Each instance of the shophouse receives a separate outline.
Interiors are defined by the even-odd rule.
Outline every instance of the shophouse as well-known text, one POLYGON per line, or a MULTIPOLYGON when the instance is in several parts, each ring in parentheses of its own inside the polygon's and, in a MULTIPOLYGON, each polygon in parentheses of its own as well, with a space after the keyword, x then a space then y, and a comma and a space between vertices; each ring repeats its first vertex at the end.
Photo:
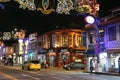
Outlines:
POLYGON ((66 29, 58 29, 50 31, 40 35, 39 37, 38 35, 38 56, 41 61, 43 61, 45 59, 48 61, 50 66, 59 66, 59 67, 74 61, 82 61, 80 62, 84 61, 84 57, 83 56, 86 51, 86 32, 84 31, 83 30, 70 28, 68 29, 64 28, 66 29))
POLYGON ((90 24, 85 26, 86 36, 87 47, 87 51, 86 51, 85 55, 87 58, 87 68, 89 72, 89 66, 90 68, 89 64, 90 66, 89 62, 90 64, 90 59, 94 59, 93 60, 94 71, 98 72, 96 71, 101 71, 102 67, 98 67, 98 66, 99 65, 99 66, 103 64, 100 63, 98 64, 98 57, 99 57, 99 63, 100 61, 101 60, 100 56, 103 52, 104 54, 105 49, 104 42, 104 27, 99 27, 98 25, 99 30, 98 28, 99 34, 99 36, 95 35, 97 34, 96 31, 94 27, 94 25, 90 24), (98 46, 99 44, 98 48, 95 47, 97 47, 96 44, 97 39, 101 39, 99 41, 99 43, 98 46), (98 49, 99 51, 99 56, 97 57, 96 50, 95 49, 98 49))
POLYGON ((9 59, 13 60, 13 64, 16 63, 20 63, 20 65, 23 61, 23 55, 21 54, 25 53, 23 51, 23 43, 22 43, 25 37, 25 30, 21 29, 18 31, 15 27, 15 30, 10 32, 2 32, 1 35, 2 33, 1 40, 1 41, 5 44, 1 46, 1 52, 2 56, 0 57, 8 59, 11 58, 9 59))
POLYGON ((107 62, 107 65, 105 65, 106 71, 110 71, 114 72, 112 71, 117 72, 118 70, 118 59, 120 56, 120 9, 114 9, 116 10, 112 10, 112 14, 108 16, 104 17, 106 18, 101 19, 101 25, 100 23, 101 27, 104 27, 104 38, 105 48, 105 52, 108 54, 105 56, 106 55, 102 56, 106 59, 100 61, 103 62, 107 62))

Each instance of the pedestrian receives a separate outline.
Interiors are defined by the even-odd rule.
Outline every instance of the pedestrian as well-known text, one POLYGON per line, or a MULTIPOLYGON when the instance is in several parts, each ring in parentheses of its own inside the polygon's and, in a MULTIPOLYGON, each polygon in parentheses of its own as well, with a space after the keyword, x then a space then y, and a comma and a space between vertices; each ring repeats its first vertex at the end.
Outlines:
POLYGON ((47 69, 48 67, 47 61, 45 59, 44 61, 44 68, 47 69))
POLYGON ((91 76, 93 72, 94 67, 93 69, 93 59, 91 59, 90 62, 90 72, 91 76))
POLYGON ((118 73, 120 74, 120 56, 118 59, 118 69, 119 69, 118 73))

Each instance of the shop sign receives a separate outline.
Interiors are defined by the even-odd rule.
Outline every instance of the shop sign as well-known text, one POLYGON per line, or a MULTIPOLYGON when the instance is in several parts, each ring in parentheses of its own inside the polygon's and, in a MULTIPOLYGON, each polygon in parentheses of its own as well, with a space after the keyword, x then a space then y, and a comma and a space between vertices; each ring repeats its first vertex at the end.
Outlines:
POLYGON ((37 33, 34 33, 29 35, 29 39, 32 43, 32 41, 36 41, 37 39, 37 33))
POLYGON ((108 44, 108 48, 120 48, 120 41, 109 41, 108 44))
POLYGON ((68 52, 68 50, 66 49, 61 49, 61 52, 68 52))

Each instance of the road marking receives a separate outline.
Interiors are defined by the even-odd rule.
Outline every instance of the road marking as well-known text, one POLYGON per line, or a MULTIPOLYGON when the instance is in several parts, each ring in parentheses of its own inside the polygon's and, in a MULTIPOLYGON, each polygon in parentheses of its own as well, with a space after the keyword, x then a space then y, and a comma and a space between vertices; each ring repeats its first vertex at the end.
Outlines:
POLYGON ((57 77, 56 77, 50 77, 58 80, 65 80, 57 77))
POLYGON ((21 75, 32 78, 35 80, 41 80, 39 78, 33 77, 29 75, 23 74, 21 75))
POLYGON ((50 75, 56 75, 58 74, 52 73, 47 73, 50 75))
POLYGON ((73 77, 69 76, 62 75, 62 77, 71 78, 73 77))
POLYGON ((39 74, 37 75, 43 76, 46 74, 39 74))
POLYGON ((0 72, 0 74, 6 77, 11 80, 19 80, 7 74, 0 72))

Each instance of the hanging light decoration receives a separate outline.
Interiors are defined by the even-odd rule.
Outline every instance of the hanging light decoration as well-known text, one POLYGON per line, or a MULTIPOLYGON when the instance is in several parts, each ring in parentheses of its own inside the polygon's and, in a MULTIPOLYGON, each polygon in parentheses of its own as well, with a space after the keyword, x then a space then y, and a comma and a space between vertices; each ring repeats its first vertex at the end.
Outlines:
POLYGON ((97 4, 96 0, 75 0, 74 7, 77 12, 84 13, 88 13, 94 15, 96 15, 99 10, 99 4, 97 4))
POLYGON ((38 2, 38 5, 37 10, 40 11, 45 14, 51 14, 49 13, 56 11, 53 9, 55 1, 53 0, 42 0, 38 2))
POLYGON ((70 10, 73 10, 73 2, 70 0, 58 0, 57 9, 56 7, 56 12, 61 14, 65 13, 66 14, 70 14, 70 10))
POLYGON ((0 2, 7 2, 11 0, 9 0, 0 0, 0 2))
POLYGON ((24 9, 28 8, 28 10, 35 10, 36 8, 35 3, 34 5, 34 0, 13 0, 19 3, 21 5, 19 7, 24 9))

